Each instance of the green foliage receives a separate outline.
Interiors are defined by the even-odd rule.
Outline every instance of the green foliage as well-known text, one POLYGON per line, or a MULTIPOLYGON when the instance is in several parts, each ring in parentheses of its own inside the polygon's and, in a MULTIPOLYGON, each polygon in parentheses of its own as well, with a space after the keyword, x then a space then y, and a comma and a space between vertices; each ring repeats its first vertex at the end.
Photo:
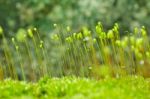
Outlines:
POLYGON ((4 34, 3 33, 3 30, 1 26, 0 27, 0 35, 4 34))
POLYGON ((148 79, 145 79, 141 77, 135 76, 128 76, 130 77, 125 77, 118 79, 111 79, 97 80, 93 80, 85 78, 68 77, 62 78, 50 78, 52 79, 47 78, 43 78, 39 81, 36 83, 32 83, 22 82, 10 80, 8 79, 2 82, 0 82, 0 98, 6 98, 13 99, 18 98, 27 99, 25 98, 32 99, 36 99, 34 98, 43 99, 55 98, 72 99, 97 99, 101 98, 122 99, 140 99, 138 98, 146 99, 150 98, 149 91, 150 93, 150 83, 148 79))
POLYGON ((4 0, 0 0, 0 12, 3 12, 2 13, 0 17, 0 25, 2 25, 3 26, 5 31, 17 31, 20 27, 24 28, 33 27, 37 27, 44 33, 52 29, 52 27, 51 23, 55 23, 62 24, 73 27, 73 29, 78 30, 79 30, 84 26, 92 26, 99 20, 103 23, 104 23, 105 28, 110 28, 114 23, 115 22, 119 23, 122 28, 121 29, 121 30, 132 29, 135 27, 139 27, 141 25, 145 25, 146 27, 150 27, 150 24, 148 20, 150 20, 149 16, 150 8, 150 4, 149 0, 141 0, 143 1, 137 0, 106 0, 108 1, 102 0, 70 0, 72 1, 64 0, 33 0, 13 0, 8 1, 4 0))

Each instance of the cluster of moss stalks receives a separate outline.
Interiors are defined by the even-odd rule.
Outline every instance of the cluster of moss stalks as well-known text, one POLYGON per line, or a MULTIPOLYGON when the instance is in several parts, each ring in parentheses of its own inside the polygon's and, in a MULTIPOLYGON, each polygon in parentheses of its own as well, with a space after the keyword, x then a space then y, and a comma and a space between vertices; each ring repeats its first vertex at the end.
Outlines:
POLYGON ((78 76, 83 77, 93 77, 98 78, 113 77, 117 77, 129 75, 141 75, 145 77, 150 76, 150 44, 148 34, 145 27, 143 26, 140 28, 135 28, 131 34, 130 32, 120 33, 118 24, 115 24, 111 30, 105 31, 102 25, 99 21, 98 23, 92 31, 86 27, 82 27, 84 28, 78 32, 72 32, 69 26, 66 29, 62 28, 56 24, 54 24, 55 29, 55 33, 51 33, 51 36, 46 38, 41 37, 40 34, 36 28, 30 29, 26 31, 20 30, 11 40, 5 37, 5 34, 1 26, 0 29, 0 34, 2 38, 2 47, 1 45, 3 57, 0 57, 0 78, 3 79, 8 78, 27 80, 36 80, 44 76, 48 76, 53 77, 55 76, 60 77, 70 75, 78 76), (54 46, 57 51, 52 53, 51 50, 54 46), (58 54, 56 55, 60 57, 52 57, 53 54, 58 54), (53 45, 50 48, 48 47, 51 43, 53 45))

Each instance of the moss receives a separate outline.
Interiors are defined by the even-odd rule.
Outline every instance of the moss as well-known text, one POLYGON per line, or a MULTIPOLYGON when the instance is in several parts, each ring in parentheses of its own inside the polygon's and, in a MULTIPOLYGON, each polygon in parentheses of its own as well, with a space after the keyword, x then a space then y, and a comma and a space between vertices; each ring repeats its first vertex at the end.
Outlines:
POLYGON ((97 80, 86 78, 67 77, 61 78, 51 78, 51 79, 47 77, 42 79, 36 83, 30 83, 18 81, 9 80, 1 81, 0 84, 0 98, 2 99, 7 98, 14 99, 18 98, 41 99, 45 98, 48 99, 55 99, 59 98, 68 99, 101 99, 99 98, 108 99, 108 98, 115 99, 146 99, 150 98, 150 93, 149 95, 150 89, 150 82, 142 77, 134 76, 127 76, 129 77, 125 77, 116 79, 112 78, 108 78, 101 80, 97 80))

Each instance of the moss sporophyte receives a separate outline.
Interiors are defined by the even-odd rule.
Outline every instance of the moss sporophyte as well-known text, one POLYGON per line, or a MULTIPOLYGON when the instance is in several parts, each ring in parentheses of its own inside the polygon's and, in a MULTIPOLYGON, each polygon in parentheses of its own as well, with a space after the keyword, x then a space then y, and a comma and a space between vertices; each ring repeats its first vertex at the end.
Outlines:
POLYGON ((65 29, 54 23, 54 30, 47 37, 41 36, 41 32, 39 32, 37 28, 28 29, 28 30, 23 29, 19 29, 15 36, 10 39, 6 39, 4 31, 0 26, 0 35, 2 35, 2 47, 4 51, 4 58, 0 60, 0 67, 1 65, 0 71, 3 76, 5 76, 1 78, 9 78, 34 80, 35 81, 40 78, 47 75, 51 77, 55 76, 60 77, 70 75, 86 77, 104 78, 111 77, 120 77, 126 75, 137 75, 150 76, 148 72, 145 68, 148 68, 150 65, 150 44, 148 34, 145 27, 137 28, 134 29, 133 33, 128 32, 124 35, 120 34, 119 26, 117 23, 110 29, 106 32, 100 21, 95 27, 95 28, 90 30, 90 28, 84 27, 79 31, 74 32, 70 26, 67 26, 65 29))

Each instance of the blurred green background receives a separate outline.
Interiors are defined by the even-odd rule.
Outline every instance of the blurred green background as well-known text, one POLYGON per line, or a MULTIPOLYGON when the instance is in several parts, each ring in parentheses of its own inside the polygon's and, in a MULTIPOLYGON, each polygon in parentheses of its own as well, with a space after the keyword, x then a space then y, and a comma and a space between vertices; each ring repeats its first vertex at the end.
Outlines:
POLYGON ((7 31, 8 36, 13 34, 16 33, 19 28, 23 28, 25 29, 31 27, 37 27, 44 34, 52 30, 52 24, 56 23, 65 26, 63 25, 68 25, 72 27, 77 31, 83 26, 87 26, 91 27, 97 23, 97 21, 101 21, 106 29, 109 29, 115 22, 119 23, 120 26, 122 30, 120 31, 130 30, 134 28, 132 27, 140 27, 138 26, 143 25, 149 28, 150 26, 150 1, 148 0, 0 0, 0 25, 5 29, 3 30, 7 31))

